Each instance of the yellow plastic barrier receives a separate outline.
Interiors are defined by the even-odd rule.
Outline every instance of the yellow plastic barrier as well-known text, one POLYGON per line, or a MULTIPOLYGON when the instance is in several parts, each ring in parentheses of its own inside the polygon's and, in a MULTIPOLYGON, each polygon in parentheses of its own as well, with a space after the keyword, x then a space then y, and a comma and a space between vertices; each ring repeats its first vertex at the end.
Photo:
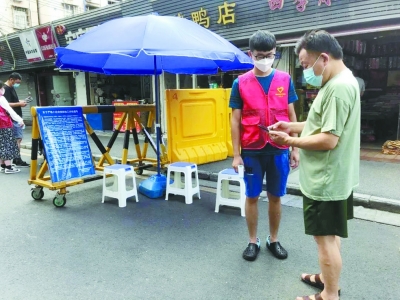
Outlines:
POLYGON ((166 90, 166 97, 167 117, 168 139, 168 156, 171 162, 186 161, 198 164, 203 164, 220 160, 226 159, 228 154, 227 143, 227 117, 228 98, 226 98, 226 90, 222 89, 192 89, 190 90, 166 90))
MULTIPOLYGON (((155 105, 137 105, 115 106, 110 105, 108 106, 83 106, 82 110, 84 114, 97 113, 122 112, 122 116, 111 138, 105 148, 85 118, 85 124, 86 130, 101 152, 101 156, 95 165, 95 169, 99 171, 103 171, 105 165, 111 165, 115 163, 110 155, 110 151, 118 135, 123 124, 127 119, 127 127, 132 130, 126 130, 124 134, 125 137, 123 145, 121 163, 134 165, 136 173, 140 175, 144 169, 157 166, 157 159, 147 157, 147 152, 149 144, 154 148, 156 148, 155 144, 148 133, 153 124, 155 116, 155 105), (133 136, 137 158, 132 159, 128 157, 129 135, 133 136), (135 123, 139 123, 146 136, 142 149, 140 147, 139 141, 136 130, 135 123), (138 114, 140 112, 149 112, 148 121, 146 125, 142 124, 138 114), (151 164, 144 164, 148 162, 151 164)), ((31 107, 31 113, 33 118, 32 129, 32 139, 31 162, 29 184, 34 184, 31 195, 36 200, 42 199, 44 195, 43 188, 47 188, 50 190, 59 190, 53 200, 53 204, 58 207, 64 206, 66 202, 67 187, 76 185, 95 180, 102 179, 102 175, 96 175, 88 177, 72 179, 67 181, 59 182, 52 182, 48 172, 48 166, 46 158, 38 170, 37 156, 39 147, 40 135, 38 119, 36 107, 31 107)), ((163 144, 160 144, 160 163, 161 167, 169 163, 166 150, 163 144)))
POLYGON ((231 91, 231 89, 225 89, 225 95, 227 102, 226 108, 227 110, 227 118, 226 133, 227 139, 226 143, 228 151, 228 155, 229 157, 233 157, 233 147, 231 135, 231 124, 232 110, 229 106, 229 102, 231 91))

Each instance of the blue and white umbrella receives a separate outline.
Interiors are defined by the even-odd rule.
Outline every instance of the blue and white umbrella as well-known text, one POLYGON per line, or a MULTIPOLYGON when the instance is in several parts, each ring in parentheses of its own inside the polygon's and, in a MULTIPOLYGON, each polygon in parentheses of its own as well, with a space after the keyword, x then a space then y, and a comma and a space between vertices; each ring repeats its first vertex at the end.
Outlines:
MULTIPOLYGON (((56 66, 60 68, 113 75, 158 75, 165 71, 177 74, 215 74, 220 70, 225 71, 249 69, 253 67, 251 59, 238 48, 225 39, 211 31, 187 19, 169 16, 148 15, 146 16, 128 17, 111 20, 91 30, 64 48, 55 48, 57 55, 56 66)), ((161 138, 160 126, 156 126, 157 140, 157 172, 160 177, 160 167, 159 146, 161 138)), ((156 122, 159 123, 159 113, 158 84, 156 76, 156 122)))

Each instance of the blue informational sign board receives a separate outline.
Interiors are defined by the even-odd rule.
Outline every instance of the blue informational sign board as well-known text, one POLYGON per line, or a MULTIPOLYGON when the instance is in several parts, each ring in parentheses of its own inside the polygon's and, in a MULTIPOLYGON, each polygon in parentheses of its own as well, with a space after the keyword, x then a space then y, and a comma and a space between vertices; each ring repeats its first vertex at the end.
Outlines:
POLYGON ((39 127, 52 182, 59 182, 95 174, 95 170, 92 158, 90 147, 86 133, 82 109, 81 107, 44 107, 37 109, 39 127))

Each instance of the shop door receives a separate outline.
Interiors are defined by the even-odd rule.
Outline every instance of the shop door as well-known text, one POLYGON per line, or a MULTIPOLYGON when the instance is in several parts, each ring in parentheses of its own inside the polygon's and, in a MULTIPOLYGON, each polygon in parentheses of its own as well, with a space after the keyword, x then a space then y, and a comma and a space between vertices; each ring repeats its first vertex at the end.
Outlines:
POLYGON ((60 73, 48 73, 39 74, 38 78, 39 102, 40 106, 69 106, 74 105, 75 85, 75 81, 72 74, 66 73, 65 75, 60 73))
POLYGON ((44 76, 38 76, 38 91, 39 95, 38 104, 40 106, 48 106, 52 105, 51 101, 49 104, 48 99, 46 93, 46 77, 44 76))

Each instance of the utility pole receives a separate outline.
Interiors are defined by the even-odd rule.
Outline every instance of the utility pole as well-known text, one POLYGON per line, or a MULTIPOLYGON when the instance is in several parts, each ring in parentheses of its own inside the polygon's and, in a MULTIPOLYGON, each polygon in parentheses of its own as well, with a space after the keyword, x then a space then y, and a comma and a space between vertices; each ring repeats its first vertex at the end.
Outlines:
POLYGON ((37 12, 38 21, 38 25, 41 25, 40 16, 39 5, 39 1, 41 0, 36 0, 37 12))
POLYGON ((31 4, 31 0, 28 0, 29 17, 29 23, 31 24, 28 24, 28 27, 32 27, 33 23, 32 25, 33 22, 32 21, 31 4))

